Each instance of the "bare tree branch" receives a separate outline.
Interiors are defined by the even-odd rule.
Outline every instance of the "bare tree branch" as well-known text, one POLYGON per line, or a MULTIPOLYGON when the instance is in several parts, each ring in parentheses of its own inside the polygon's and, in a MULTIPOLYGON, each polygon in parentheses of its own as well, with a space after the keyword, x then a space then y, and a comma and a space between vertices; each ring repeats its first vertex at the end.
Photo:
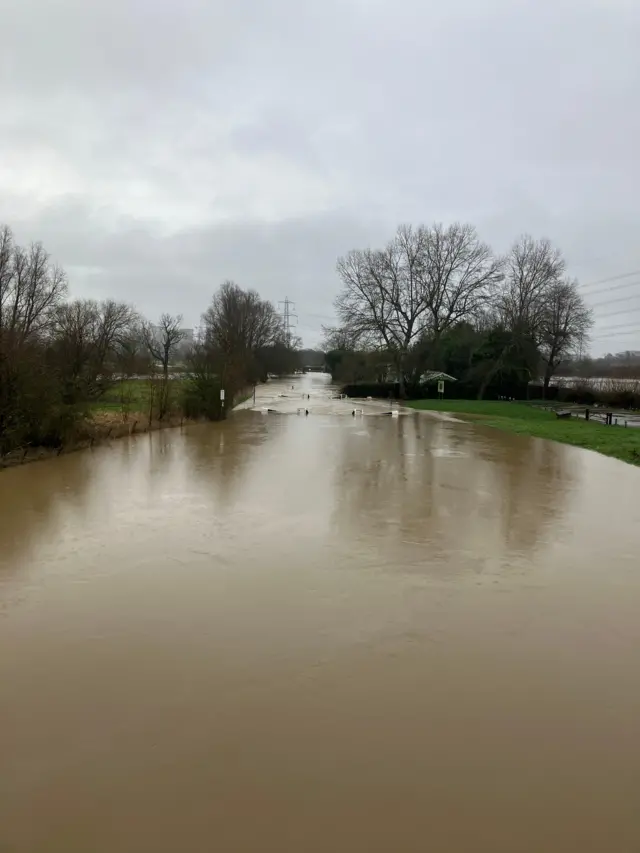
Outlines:
POLYGON ((501 261, 493 256, 489 247, 479 241, 472 226, 455 224, 446 229, 439 225, 415 228, 405 225, 399 227, 393 240, 381 251, 353 251, 338 260, 337 269, 344 287, 334 303, 343 329, 347 331, 353 343, 370 348, 385 348, 395 360, 401 386, 404 381, 404 364, 411 347, 428 330, 438 339, 441 334, 456 323, 479 314, 502 277, 501 261))
POLYGON ((587 336, 593 322, 591 311, 587 307, 581 294, 576 280, 563 279, 551 285, 547 293, 538 332, 541 357, 545 365, 543 386, 546 394, 552 377, 562 362, 576 351, 577 346, 582 344, 587 336))
POLYGON ((543 320, 549 289, 558 283, 564 274, 565 263, 561 253, 547 239, 535 240, 530 235, 523 235, 512 247, 506 259, 506 286, 499 299, 499 307, 506 325, 519 334, 526 334, 536 339, 543 320))
POLYGON ((202 316, 207 346, 218 355, 218 362, 223 365, 223 380, 230 393, 234 393, 245 384, 254 380, 258 371, 256 361, 258 352, 266 348, 285 344, 285 335, 281 319, 271 303, 261 299, 254 290, 245 291, 232 281, 226 281, 214 295, 211 305, 202 316))
POLYGON ((436 337, 460 321, 476 319, 494 296, 497 284, 503 279, 503 261, 494 256, 490 247, 480 241, 473 226, 466 224, 455 223, 445 229, 441 223, 433 226, 425 233, 425 255, 424 266, 427 282, 425 297, 430 317, 430 329, 436 337))
POLYGON ((173 316, 165 312, 161 316, 157 326, 147 323, 142 324, 142 334, 145 345, 152 359, 161 365, 162 373, 162 381, 159 398, 159 409, 158 416, 160 420, 164 417, 169 407, 169 369, 179 344, 185 339, 186 331, 181 328, 182 320, 182 315, 173 316))

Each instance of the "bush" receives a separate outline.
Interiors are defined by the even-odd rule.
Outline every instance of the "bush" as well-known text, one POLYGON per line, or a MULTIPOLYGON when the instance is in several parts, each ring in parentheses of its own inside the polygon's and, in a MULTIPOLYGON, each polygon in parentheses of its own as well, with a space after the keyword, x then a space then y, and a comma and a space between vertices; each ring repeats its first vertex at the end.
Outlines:
POLYGON ((213 421, 220 420, 225 417, 225 409, 221 406, 220 393, 221 386, 217 377, 192 377, 184 381, 181 404, 183 413, 187 418, 198 419, 202 418, 213 421))
MULTIPOLYGON (((352 398, 365 398, 370 396, 375 398, 390 399, 399 399, 399 383, 375 383, 371 382, 346 384, 341 388, 341 392, 352 398)), ((495 381, 489 385, 484 394, 484 400, 497 400, 502 398, 527 399, 527 383, 523 381, 507 381, 498 376, 495 381)), ((450 399, 477 399, 479 387, 477 383, 461 381, 455 382, 445 381, 445 398, 450 399)), ((405 398, 414 400, 423 399, 435 399, 438 395, 436 383, 432 382, 428 384, 407 385, 405 391, 405 398)))
POLYGON ((0 353, 0 455, 7 454, 26 446, 59 447, 75 439, 75 433, 85 413, 82 409, 64 404, 62 397, 62 388, 58 375, 48 366, 42 348, 25 346, 19 356, 7 357, 0 353))
POLYGON ((345 394, 349 397, 358 398, 363 398, 370 397, 389 399, 389 398, 398 399, 399 393, 399 387, 398 383, 354 383, 345 385, 341 389, 341 393, 345 394))

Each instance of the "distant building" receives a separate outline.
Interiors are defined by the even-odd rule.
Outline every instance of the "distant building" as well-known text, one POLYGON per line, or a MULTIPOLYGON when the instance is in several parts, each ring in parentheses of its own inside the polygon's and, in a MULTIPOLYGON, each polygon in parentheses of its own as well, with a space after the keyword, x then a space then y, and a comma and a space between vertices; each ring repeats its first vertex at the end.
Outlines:
POLYGON ((428 384, 441 381, 457 382, 456 378, 450 375, 440 371, 427 371, 420 376, 420 384, 428 384))

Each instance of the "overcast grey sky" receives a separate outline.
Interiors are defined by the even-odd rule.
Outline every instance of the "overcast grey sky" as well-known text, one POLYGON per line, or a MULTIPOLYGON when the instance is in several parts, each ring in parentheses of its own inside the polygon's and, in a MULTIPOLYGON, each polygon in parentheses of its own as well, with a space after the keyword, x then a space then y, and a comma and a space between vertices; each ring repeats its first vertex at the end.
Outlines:
MULTIPOLYGON (((384 243, 400 222, 471 221, 498 252, 524 231, 550 238, 565 251, 570 272, 586 283, 640 269, 640 0, 269 0, 0 0, 0 221, 10 224, 21 242, 39 238, 69 273, 73 295, 127 299, 152 318, 165 311, 184 314, 186 324, 195 325, 216 287, 228 277, 276 302, 287 296, 296 301, 305 344, 318 343, 321 323, 330 321, 336 288, 335 259, 346 250, 384 243)), ((593 351, 640 347, 640 275, 620 280, 616 304, 597 306, 593 351)), ((594 305, 606 300, 605 284, 586 288, 594 305)))

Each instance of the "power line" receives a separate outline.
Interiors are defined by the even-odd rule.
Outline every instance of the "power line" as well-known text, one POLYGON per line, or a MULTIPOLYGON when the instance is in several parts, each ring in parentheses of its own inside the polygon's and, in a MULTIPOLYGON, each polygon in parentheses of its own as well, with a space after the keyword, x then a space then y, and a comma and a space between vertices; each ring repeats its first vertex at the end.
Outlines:
POLYGON ((636 352, 640 351, 640 347, 636 346, 633 339, 629 340, 610 339, 604 338, 605 339, 596 340, 595 343, 600 350, 619 352, 631 351, 636 352))
POLYGON ((596 308, 602 306, 607 306, 611 304, 616 304, 626 302, 640 297, 640 290, 638 293, 630 296, 618 297, 614 299, 606 300, 600 302, 588 304, 588 307, 592 308, 596 308))
POLYGON ((589 340, 597 340, 603 338, 608 339, 631 335, 635 335, 640 337, 640 329, 627 329, 629 330, 613 331, 605 331, 601 333, 597 331, 594 335, 587 336, 589 340))
POLYGON ((588 336, 592 338, 605 337, 614 337, 618 335, 640 334, 640 327, 636 326, 637 327, 623 330, 607 330, 597 331, 595 336, 588 336))
POLYGON ((335 316, 326 315, 324 314, 316 314, 308 312, 303 312, 302 315, 304 317, 314 318, 322 320, 326 320, 330 321, 335 322, 336 318, 335 316))
POLYGON ((596 323, 599 320, 607 319, 611 317, 623 315, 633 315, 640 311, 640 305, 639 307, 623 309, 605 313, 597 315, 595 319, 596 323))
POLYGON ((296 327, 298 318, 297 314, 291 312, 291 308, 295 309, 295 303, 285 297, 285 300, 278 302, 284 305, 284 311, 279 313, 283 318, 283 322, 285 334, 286 345, 290 348, 291 344, 291 336, 292 329, 296 327), (295 319, 296 323, 292 324, 292 319, 295 319))
POLYGON ((640 275, 640 270, 636 270, 611 277, 602 279, 584 284, 582 287, 590 287, 594 286, 608 283, 613 281, 617 281, 622 279, 629 278, 636 275, 640 275))
POLYGON ((627 329, 636 330, 640 329, 637 321, 631 323, 625 323, 616 325, 599 327, 595 330, 597 334, 604 332, 622 330, 627 329))
MULTIPOLYGON (((600 288, 596 290, 586 293, 582 293, 582 295, 588 297, 600 295, 602 293, 609 293, 615 291, 627 289, 635 287, 640 287, 640 280, 632 282, 616 285, 612 287, 608 288, 600 288)), ((579 290, 582 291, 582 285, 579 290)))

